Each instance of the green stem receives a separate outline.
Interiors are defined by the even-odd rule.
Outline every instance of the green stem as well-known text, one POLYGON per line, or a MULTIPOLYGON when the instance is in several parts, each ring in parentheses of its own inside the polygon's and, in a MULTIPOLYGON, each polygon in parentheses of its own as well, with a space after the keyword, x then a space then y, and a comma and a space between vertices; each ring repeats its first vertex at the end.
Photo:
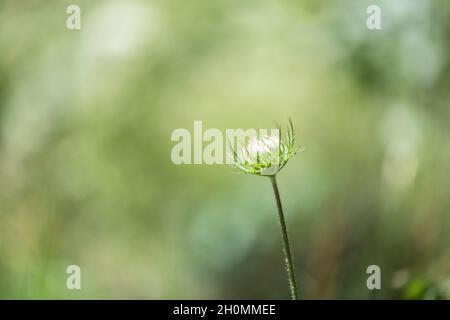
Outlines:
POLYGON ((276 201, 278 212, 282 238, 283 250, 285 257, 286 267, 289 278, 289 283, 291 294, 291 300, 297 300, 298 298, 297 288, 295 275, 293 263, 291 254, 290 249, 289 242, 285 220, 282 207, 281 200, 275 176, 270 176, 271 181, 276 201))

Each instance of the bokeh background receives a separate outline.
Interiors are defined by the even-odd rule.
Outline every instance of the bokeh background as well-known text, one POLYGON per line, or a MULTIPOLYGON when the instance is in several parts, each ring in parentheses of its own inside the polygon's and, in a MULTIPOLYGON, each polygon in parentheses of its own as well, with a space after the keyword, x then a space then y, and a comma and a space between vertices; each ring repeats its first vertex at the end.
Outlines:
POLYGON ((28 1, 0 0, 0 298, 74 299, 130 298, 145 299, 284 299, 289 297, 275 205, 269 180, 237 174, 226 165, 174 165, 171 161, 171 133, 178 128, 193 130, 193 120, 202 120, 205 128, 267 128, 293 120, 299 144, 304 148, 277 177, 285 208, 302 299, 449 298, 450 244, 450 2, 438 0, 353 1, 186 0, 28 1), (366 288, 366 266, 379 264, 382 274, 382 290, 371 292, 366 288), (83 290, 66 290, 66 267, 73 264, 81 266, 83 290), (382 30, 368 31, 366 7, 377 3, 382 9, 382 30), (66 29, 66 8, 73 3, 81 7, 82 30, 66 29))

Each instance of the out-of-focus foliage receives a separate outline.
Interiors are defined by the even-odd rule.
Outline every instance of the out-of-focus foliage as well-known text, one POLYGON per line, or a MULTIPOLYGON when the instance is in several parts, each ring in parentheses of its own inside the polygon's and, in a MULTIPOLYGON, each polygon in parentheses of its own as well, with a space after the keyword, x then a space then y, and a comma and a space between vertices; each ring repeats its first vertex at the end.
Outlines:
POLYGON ((450 272, 450 2, 438 0, 335 1, 139 0, 74 1, 0 0, 0 298, 288 298, 287 281, 282 261, 281 244, 270 183, 259 177, 235 175, 229 166, 175 165, 170 160, 172 130, 180 127, 192 130, 193 120, 202 120, 205 128, 264 128, 293 119, 298 143, 304 148, 278 176, 285 208, 302 298, 373 298, 366 286, 366 266, 379 264, 382 274, 382 288, 374 298, 449 298, 430 287, 442 288, 450 272), (366 6, 376 3, 382 8, 382 30, 370 31, 366 28, 366 6), (66 266, 78 264, 82 271, 82 291, 66 290, 66 266), (82 30, 66 30, 67 5, 78 4, 82 11, 82 30), (395 278, 404 270, 422 280, 410 280, 396 284, 395 278))
POLYGON ((446 299, 450 299, 450 279, 444 280, 439 283, 435 283, 424 278, 419 276, 411 277, 407 270, 400 270, 394 277, 392 289, 393 289, 393 294, 404 299, 424 299, 431 300, 446 299))

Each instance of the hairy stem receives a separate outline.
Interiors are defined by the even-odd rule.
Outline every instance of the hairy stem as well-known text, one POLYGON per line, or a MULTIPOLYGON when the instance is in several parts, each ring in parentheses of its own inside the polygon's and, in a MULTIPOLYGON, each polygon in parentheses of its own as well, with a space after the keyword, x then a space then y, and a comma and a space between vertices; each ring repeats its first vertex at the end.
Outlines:
POLYGON ((296 280, 294 268, 291 254, 290 249, 289 242, 285 220, 282 207, 281 200, 275 176, 270 176, 271 181, 276 201, 278 212, 279 217, 279 221, 281 229, 282 240, 284 256, 285 256, 286 267, 289 279, 289 283, 291 294, 291 300, 297 300, 298 298, 296 280))

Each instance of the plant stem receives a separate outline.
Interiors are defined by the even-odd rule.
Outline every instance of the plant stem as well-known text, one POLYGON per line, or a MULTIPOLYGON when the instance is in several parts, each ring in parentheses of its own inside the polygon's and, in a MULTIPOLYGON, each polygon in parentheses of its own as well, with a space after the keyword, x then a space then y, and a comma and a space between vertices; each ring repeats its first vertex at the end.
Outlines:
POLYGON ((281 200, 276 180, 275 175, 270 177, 271 181, 276 201, 278 212, 282 238, 283 250, 285 258, 286 266, 289 278, 289 283, 291 294, 291 300, 297 300, 298 298, 297 288, 295 274, 290 249, 289 242, 285 220, 282 207, 281 200))

